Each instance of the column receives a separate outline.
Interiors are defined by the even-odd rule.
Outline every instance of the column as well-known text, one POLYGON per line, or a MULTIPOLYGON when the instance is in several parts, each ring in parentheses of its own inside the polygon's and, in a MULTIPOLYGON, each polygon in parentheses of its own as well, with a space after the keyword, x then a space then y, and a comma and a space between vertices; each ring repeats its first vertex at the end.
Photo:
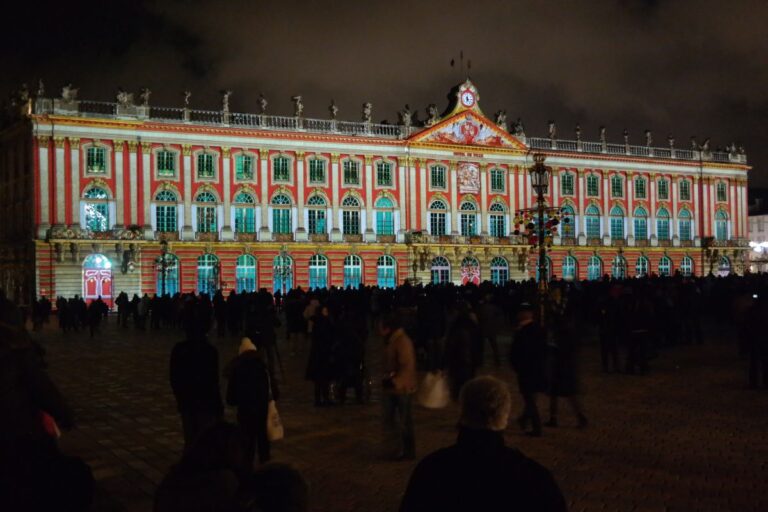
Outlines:
POLYGON ((231 187, 231 149, 228 147, 222 147, 221 150, 223 183, 223 188, 222 192, 223 198, 223 217, 221 236, 222 241, 230 241, 234 240, 234 234, 231 225, 231 196, 232 192, 231 187))
POLYGON ((525 168, 520 168, 517 174, 517 186, 518 202, 517 200, 518 209, 524 209, 528 206, 525 203, 525 176, 526 172, 525 168))
POLYGON ((552 188, 551 192, 552 202, 550 206, 555 207, 559 206, 559 177, 560 179, 559 173, 563 170, 559 169, 557 170, 553 168, 552 179, 552 188))
POLYGON ((40 211, 40 222, 38 228, 38 238, 45 239, 50 225, 50 212, 49 175, 49 136, 38 136, 38 158, 40 193, 38 200, 40 211))
POLYGON ((55 208, 55 214, 54 227, 64 228, 65 224, 66 198, 66 188, 65 184, 66 180, 65 153, 65 137, 54 137, 55 153, 55 162, 54 166, 55 180, 55 196, 54 200, 55 208))
POLYGON ((268 177, 269 151, 262 147, 259 151, 259 156, 261 195, 261 225, 259 231, 259 241, 266 241, 271 240, 271 233, 269 228, 268 207, 270 199, 268 195, 268 177))
POLYGON ((428 232, 428 209, 429 205, 427 203, 427 180, 426 159, 419 159, 418 163, 420 178, 419 184, 420 190, 419 189, 421 220, 421 230, 428 232))
POLYGON ((679 246, 678 217, 678 183, 674 176, 669 177, 672 208, 671 217, 671 222, 670 231, 672 234, 673 245, 679 246))
POLYGON ((739 217, 741 225, 741 235, 744 239, 748 237, 747 223, 748 213, 748 201, 747 197, 748 191, 746 178, 739 180, 740 201, 739 204, 739 217))
POLYGON ((731 239, 740 236, 740 221, 738 217, 738 210, 737 206, 738 198, 737 192, 738 190, 738 182, 734 179, 730 179, 727 181, 728 191, 728 209, 731 220, 732 226, 731 239))
POLYGON ((69 138, 70 148, 70 179, 72 219, 70 228, 76 231, 80 229, 80 176, 80 138, 69 138))
POLYGON ((297 190, 297 225, 295 238, 297 241, 302 240, 308 240, 308 235, 306 232, 304 224, 304 205, 305 201, 304 194, 304 189, 306 177, 305 174, 305 153, 302 151, 296 151, 296 160, 297 172, 296 176, 297 190))
POLYGON ((366 241, 371 241, 375 240, 375 234, 372 228, 372 212, 373 190, 373 180, 372 155, 365 155, 364 159, 365 163, 365 213, 366 213, 364 237, 366 241))
POLYGON ((460 222, 458 216, 458 207, 457 203, 458 199, 457 172, 457 163, 453 161, 449 163, 450 194, 450 206, 451 232, 447 234, 458 235, 460 232, 460 222))
POLYGON ((129 223, 133 226, 138 225, 138 188, 137 175, 138 171, 137 166, 137 151, 138 143, 135 141, 128 141, 129 159, 129 176, 130 218, 129 223))
POLYGON ((191 145, 185 143, 182 147, 183 175, 183 209, 182 240, 194 240, 195 235, 192 229, 192 170, 191 145))
POLYGON ((584 169, 576 169, 576 204, 577 204, 575 233, 577 237, 579 245, 586 245, 586 218, 585 214, 586 204, 585 177, 585 173, 584 169))
POLYGON ((488 168, 487 164, 481 164, 480 169, 480 195, 479 199, 480 207, 480 236, 488 236, 487 216, 488 192, 488 168))
POLYGON ((115 167, 114 171, 115 181, 114 199, 116 208, 116 219, 114 229, 121 229, 125 226, 124 209, 124 176, 123 153, 124 141, 116 140, 113 143, 115 158, 115 167))
POLYGON ((632 221, 634 214, 634 180, 632 172, 627 172, 626 177, 627 210, 627 219, 626 234, 629 246, 634 245, 635 238, 634 235, 634 224, 632 221))
POLYGON ((517 169, 516 166, 508 165, 508 192, 510 216, 509 231, 511 232, 513 228, 511 220, 515 217, 515 212, 518 208, 515 193, 516 190, 515 185, 515 181, 517 173, 517 169))
POLYGON ((417 198, 416 175, 417 171, 415 165, 416 161, 413 157, 409 157, 407 161, 409 169, 408 171, 409 175, 408 177, 409 181, 409 195, 410 201, 409 205, 410 227, 411 231, 417 230, 417 219, 418 211, 417 198))
POLYGON ((339 214, 340 177, 339 159, 340 157, 339 153, 331 153, 331 214, 330 218, 331 226, 331 230, 330 235, 331 241, 341 241, 342 237, 338 222, 339 214))
POLYGON ((138 145, 141 152, 142 162, 142 203, 143 217, 142 222, 144 238, 149 240, 154 239, 154 234, 151 223, 151 204, 152 200, 151 191, 151 143, 143 142, 138 145))
POLYGON ((609 198, 610 188, 610 177, 607 172, 601 171, 602 190, 603 210, 603 237, 604 245, 610 238, 610 218, 609 214, 610 208, 610 202, 609 198))
POLYGON ((714 224, 714 216, 717 210, 716 195, 716 182, 709 176, 706 180, 706 186, 708 202, 707 207, 707 217, 706 221, 709 231, 710 236, 715 236, 716 232, 714 224))
POLYGON ((698 177, 693 177, 691 180, 694 210, 692 213, 693 217, 693 228, 692 233, 695 243, 698 241, 696 245, 700 245, 701 237, 703 237, 703 228, 702 223, 703 213, 703 206, 700 199, 700 185, 698 177))
POLYGON ((651 174, 649 178, 650 209, 649 213, 648 222, 649 223, 648 230, 652 245, 656 245, 657 243, 656 219, 657 201, 657 191, 656 180, 657 176, 655 174, 651 174))
POLYGON ((404 242, 404 234, 406 230, 406 186, 405 171, 408 159, 400 158, 398 160, 398 182, 397 184, 399 192, 399 225, 396 233, 398 242, 404 242))

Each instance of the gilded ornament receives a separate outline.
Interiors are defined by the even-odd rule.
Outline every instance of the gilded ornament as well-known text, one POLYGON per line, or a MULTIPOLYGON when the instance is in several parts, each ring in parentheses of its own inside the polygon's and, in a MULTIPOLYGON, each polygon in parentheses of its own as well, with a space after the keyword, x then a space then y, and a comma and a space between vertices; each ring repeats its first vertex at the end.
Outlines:
POLYGON ((338 153, 331 153, 331 162, 334 164, 338 164, 340 156, 340 154, 338 153))
POLYGON ((78 149, 80 145, 80 139, 78 138, 69 138, 70 147, 74 149, 78 149))
POLYGON ((372 155, 364 155, 364 157, 365 165, 368 166, 372 165, 373 157, 372 155))
POLYGON ((223 147, 222 145, 221 150, 222 156, 225 158, 229 158, 231 154, 231 148, 229 147, 223 147))
POLYGON ((48 144, 50 140, 50 136, 46 135, 37 135, 37 139, 39 144, 42 145, 48 145, 48 144))
POLYGON ((182 155, 185 156, 191 156, 192 152, 192 148, 190 144, 183 144, 182 147, 182 155))
POLYGON ((54 137, 53 139, 55 147, 58 149, 63 149, 64 145, 65 138, 63 137, 54 137))
POLYGON ((113 146, 114 150, 116 153, 124 151, 123 150, 124 141, 120 140, 114 140, 113 142, 113 146))
POLYGON ((130 140, 126 142, 128 143, 127 144, 129 151, 133 153, 136 152, 138 146, 138 142, 136 141, 130 140))

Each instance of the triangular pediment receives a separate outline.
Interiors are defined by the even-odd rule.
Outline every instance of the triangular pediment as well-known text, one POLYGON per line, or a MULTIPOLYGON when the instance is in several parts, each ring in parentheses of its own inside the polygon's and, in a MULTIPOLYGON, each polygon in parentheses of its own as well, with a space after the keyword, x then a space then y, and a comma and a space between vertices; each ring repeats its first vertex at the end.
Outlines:
POLYGON ((433 126, 413 135, 409 140, 414 143, 449 145, 482 146, 488 147, 526 150, 527 148, 524 144, 506 131, 499 127, 489 119, 477 113, 473 110, 467 109, 450 116, 440 121, 433 126))

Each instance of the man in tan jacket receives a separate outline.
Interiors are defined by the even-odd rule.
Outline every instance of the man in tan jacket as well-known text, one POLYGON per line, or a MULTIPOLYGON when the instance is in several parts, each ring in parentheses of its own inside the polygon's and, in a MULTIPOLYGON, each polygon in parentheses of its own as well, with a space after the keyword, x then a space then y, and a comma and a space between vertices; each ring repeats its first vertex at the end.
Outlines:
POLYGON ((410 460, 415 458, 415 444, 412 414, 412 400, 417 387, 416 366, 416 360, 413 342, 401 326, 398 317, 393 311, 382 317, 378 325, 378 332, 386 342, 382 399, 384 412, 384 423, 387 434, 388 441, 394 446, 396 439, 401 447, 400 452, 395 456, 399 460, 410 460))

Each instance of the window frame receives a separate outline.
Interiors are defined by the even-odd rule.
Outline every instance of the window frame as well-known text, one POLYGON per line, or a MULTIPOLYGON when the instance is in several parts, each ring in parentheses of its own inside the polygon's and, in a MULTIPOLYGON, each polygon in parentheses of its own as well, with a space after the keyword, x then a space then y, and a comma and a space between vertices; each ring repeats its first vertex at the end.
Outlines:
POLYGON ((240 151, 233 154, 234 178, 234 183, 243 183, 241 182, 254 183, 257 181, 257 167, 256 162, 259 162, 258 156, 251 152, 245 151, 240 151), (247 158, 251 161, 250 177, 243 177, 238 175, 238 162, 243 159, 247 158))
MULTIPOLYGON (((167 147, 159 147, 154 150, 155 176, 157 180, 176 180, 179 178, 180 156, 178 151, 167 147), (173 172, 169 174, 165 171, 161 171, 161 155, 169 156, 173 166, 173 172)), ((168 157, 166 157, 165 159, 167 164, 168 157)))
POLYGON ((361 177, 362 161, 358 159, 352 157, 348 157, 341 160, 342 187, 361 187, 361 177), (355 164, 356 181, 353 182, 347 181, 347 170, 346 168, 347 164, 355 164))
POLYGON ((560 176, 560 194, 563 196, 575 196, 575 184, 574 173, 568 171, 564 171, 560 176))
POLYGON ((306 183, 310 186, 321 187, 327 186, 328 182, 328 160, 324 157, 320 155, 312 155, 306 160, 307 179, 306 183), (321 179, 318 179, 318 176, 312 174, 318 172, 317 166, 322 173, 321 179))
POLYGON ((203 149, 195 152, 194 155, 194 166, 195 172, 193 181, 200 182, 218 182, 219 153, 210 149, 203 149), (212 175, 208 176, 202 176, 200 173, 200 161, 201 157, 210 157, 210 161, 212 170, 212 175))
POLYGON ((272 184, 279 184, 292 185, 294 181, 294 157, 284 153, 277 153, 270 156, 270 180, 272 184), (276 173, 277 169, 276 165, 278 160, 286 162, 286 170, 287 176, 284 180, 282 177, 278 178, 276 173))
POLYGON ((497 193, 504 194, 506 191, 506 172, 504 168, 498 167, 493 167, 488 171, 489 177, 489 189, 491 193, 497 193), (500 184, 500 186, 495 186, 494 181, 498 181, 500 184))
POLYGON ((374 162, 374 186, 378 189, 394 189, 396 185, 396 163, 387 159, 379 159, 374 162), (387 171, 389 174, 389 183, 382 183, 380 172, 383 170, 383 166, 387 166, 387 171))
POLYGON ((585 197, 592 197, 599 198, 601 194, 600 187, 601 181, 601 177, 597 174, 591 173, 586 175, 585 182, 585 197), (592 189, 594 184, 594 192, 592 189))
POLYGON ((684 201, 691 201, 691 186, 692 182, 687 179, 682 179, 679 183, 679 200, 684 201))
POLYGON ((624 180, 622 176, 617 174, 610 175, 610 184, 611 198, 624 198, 624 180), (619 192, 617 195, 617 187, 619 192))
POLYGON ((442 163, 434 163, 428 166, 429 172, 429 190, 438 190, 443 191, 447 190, 448 186, 448 166, 442 163), (438 171, 438 176, 442 170, 442 178, 443 184, 441 185, 435 183, 435 172, 438 171))
POLYGON ((657 200, 661 200, 665 201, 669 200, 670 192, 669 180, 665 178, 658 178, 656 185, 657 185, 656 192, 657 200), (662 194, 662 187, 664 190, 664 194, 662 194))
POLYGON ((638 176, 634 180, 634 198, 637 199, 643 199, 643 200, 647 199, 648 192, 647 187, 647 182, 646 178, 638 176), (642 189, 642 195, 640 192, 642 189))

